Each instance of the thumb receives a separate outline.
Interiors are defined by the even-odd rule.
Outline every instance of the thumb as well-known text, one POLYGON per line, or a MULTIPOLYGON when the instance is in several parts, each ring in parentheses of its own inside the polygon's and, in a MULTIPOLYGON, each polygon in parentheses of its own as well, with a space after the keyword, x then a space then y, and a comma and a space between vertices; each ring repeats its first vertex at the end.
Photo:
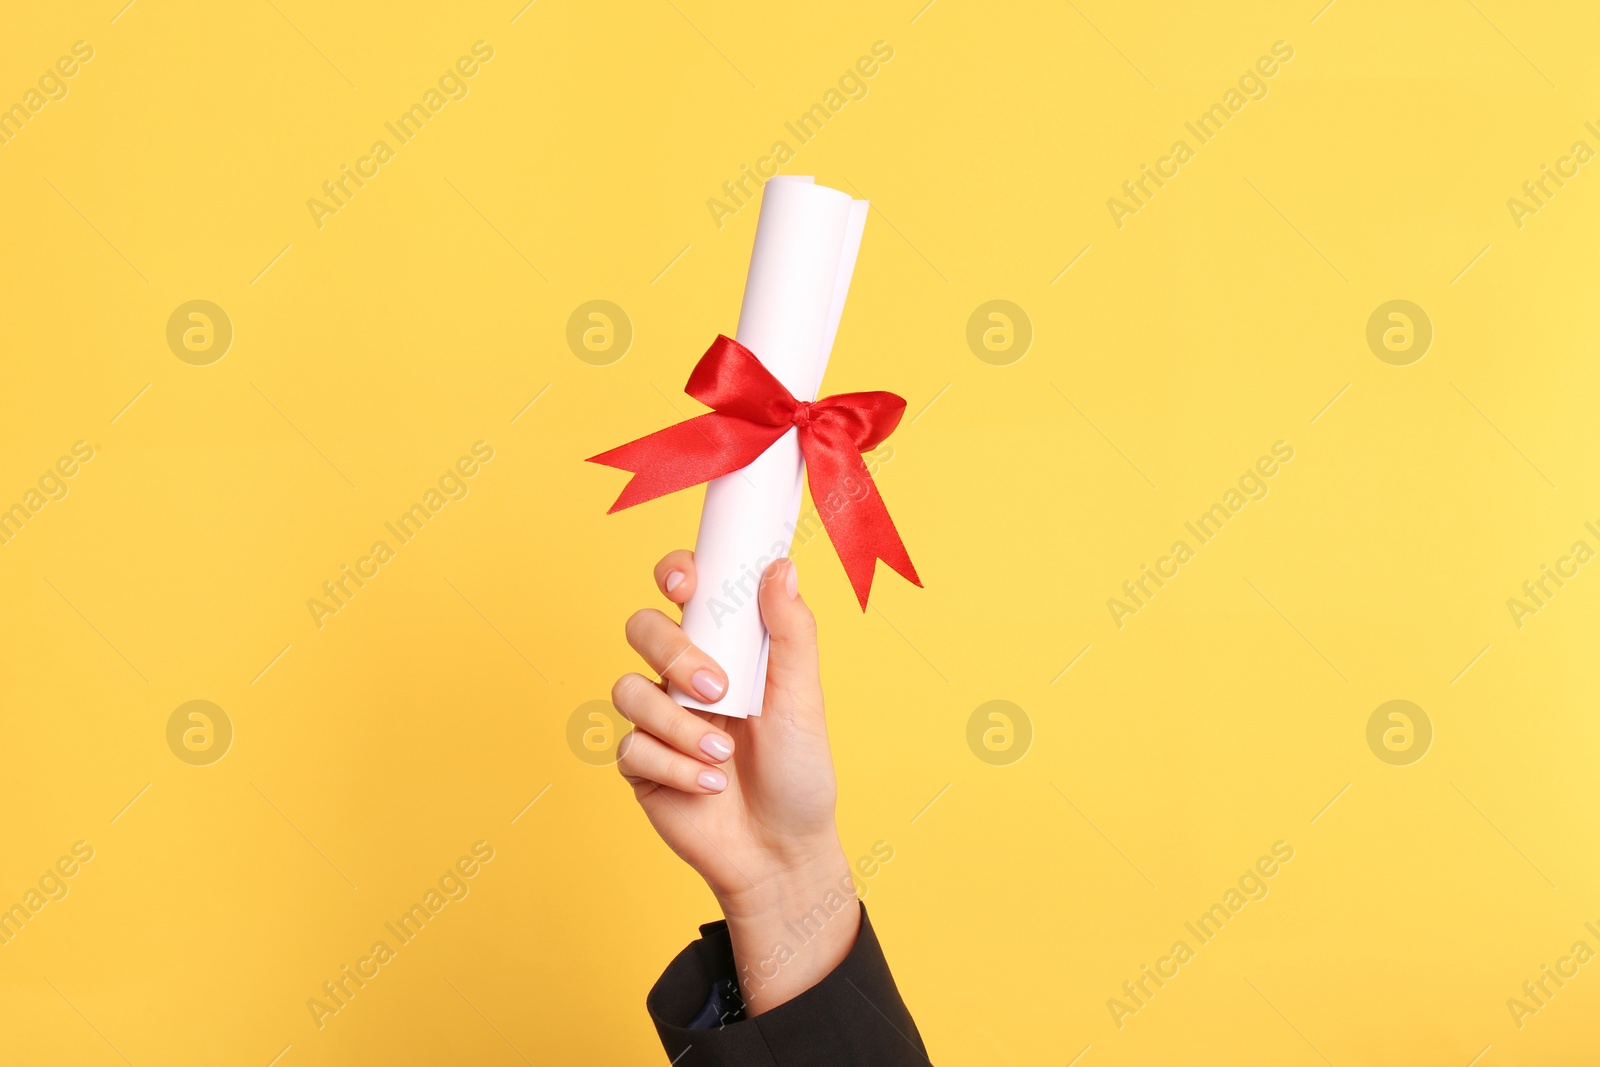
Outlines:
POLYGON ((813 613, 799 595, 797 573, 793 559, 779 559, 771 564, 763 574, 758 597, 762 618, 770 637, 767 670, 767 704, 789 712, 807 710, 821 712, 822 702, 816 624, 813 613))

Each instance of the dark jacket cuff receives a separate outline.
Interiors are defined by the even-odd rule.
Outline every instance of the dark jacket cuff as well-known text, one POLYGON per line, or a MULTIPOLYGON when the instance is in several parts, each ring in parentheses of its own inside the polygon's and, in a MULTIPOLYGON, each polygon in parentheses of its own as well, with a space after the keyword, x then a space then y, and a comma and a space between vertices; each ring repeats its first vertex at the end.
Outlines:
POLYGON ((738 979, 725 921, 702 925, 700 939, 686 947, 669 965, 648 995, 647 1006, 669 1059, 678 1067, 833 1067, 862 1063, 890 1067, 930 1064, 922 1039, 898 992, 863 904, 860 930, 855 944, 845 959, 821 981, 789 1001, 758 1016, 709 1029, 687 1028, 704 1007, 713 982, 738 979))

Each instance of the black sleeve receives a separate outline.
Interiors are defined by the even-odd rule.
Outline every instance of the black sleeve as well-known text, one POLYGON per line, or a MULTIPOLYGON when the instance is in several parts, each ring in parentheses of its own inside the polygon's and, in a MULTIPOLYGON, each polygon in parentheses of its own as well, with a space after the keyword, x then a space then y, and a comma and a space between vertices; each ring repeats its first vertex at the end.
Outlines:
POLYGON ((737 978, 727 926, 721 921, 701 926, 701 939, 688 945, 669 965, 647 997, 647 1006, 669 1059, 677 1067, 844 1067, 857 1064, 887 1067, 931 1064, 918 1031, 899 994, 863 904, 858 939, 847 957, 816 985, 791 1000, 752 1019, 743 1019, 709 1029, 688 1029, 686 1025, 700 1013, 715 982, 737 978))

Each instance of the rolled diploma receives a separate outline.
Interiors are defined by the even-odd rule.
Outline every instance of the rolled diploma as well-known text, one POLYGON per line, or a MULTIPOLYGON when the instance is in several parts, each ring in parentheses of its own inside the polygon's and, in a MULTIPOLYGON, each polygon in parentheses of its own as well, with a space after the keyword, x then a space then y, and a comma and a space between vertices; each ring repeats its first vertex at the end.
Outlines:
MULTIPOLYGON (((696 545, 697 586, 684 608, 683 627, 689 639, 722 666, 730 683, 722 700, 708 704, 673 685, 668 693, 683 706, 739 717, 761 714, 766 676, 768 637, 756 599, 762 570, 773 560, 788 554, 802 499, 805 465, 793 427, 750 465, 708 483, 696 545)), ((815 401, 841 318, 868 211, 868 202, 813 183, 812 177, 780 176, 766 182, 736 336, 798 400, 815 401)))

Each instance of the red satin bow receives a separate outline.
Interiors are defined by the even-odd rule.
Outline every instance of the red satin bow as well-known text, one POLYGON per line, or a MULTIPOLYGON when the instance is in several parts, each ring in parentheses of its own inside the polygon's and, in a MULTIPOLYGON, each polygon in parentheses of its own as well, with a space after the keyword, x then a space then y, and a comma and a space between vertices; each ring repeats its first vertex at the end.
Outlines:
POLYGON ((744 468, 792 427, 797 427, 812 497, 864 611, 878 558, 919 588, 922 584, 860 454, 887 439, 903 415, 906 401, 893 393, 878 391, 841 394, 811 402, 797 401, 746 347, 720 334, 693 370, 684 391, 715 410, 612 449, 587 460, 634 473, 608 514, 744 468))

